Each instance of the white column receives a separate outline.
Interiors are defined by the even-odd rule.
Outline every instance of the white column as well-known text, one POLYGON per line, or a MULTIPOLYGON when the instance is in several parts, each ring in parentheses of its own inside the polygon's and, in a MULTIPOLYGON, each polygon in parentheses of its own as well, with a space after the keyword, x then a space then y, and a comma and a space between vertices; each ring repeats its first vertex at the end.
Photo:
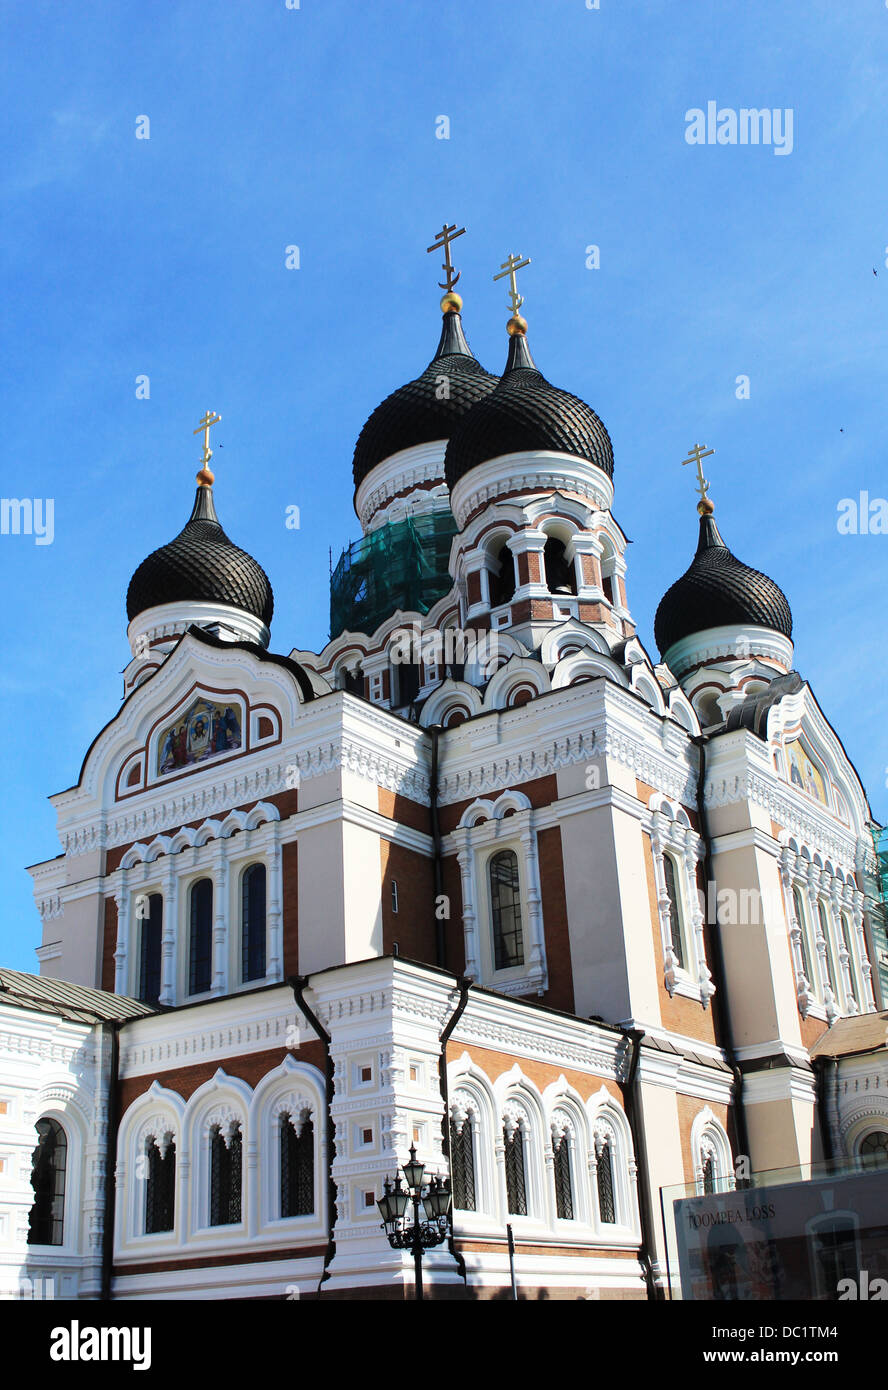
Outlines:
POLYGON ((861 971, 865 1000, 866 1012, 876 1012, 876 1005, 872 985, 872 969, 868 955, 863 914, 864 894, 858 889, 853 889, 853 916, 852 921, 857 933, 859 946, 861 971))
POLYGON ((839 1011, 829 978, 827 943, 822 931, 817 902, 817 887, 821 872, 812 864, 808 868, 804 887, 814 932, 814 939, 821 994, 824 1002, 827 1020, 830 1025, 839 1016, 839 1011))
POLYGON ((282 850, 279 840, 279 822, 270 822, 269 832, 271 843, 267 863, 268 898, 267 905, 267 933, 268 953, 266 979, 269 983, 280 981, 283 977, 282 936, 282 915, 283 895, 282 872, 282 850))
POLYGON ((797 997, 800 1011, 803 1017, 807 1016, 808 1009, 813 998, 812 985, 805 972, 802 945, 803 925, 797 920, 792 888, 796 857, 788 848, 784 848, 780 858, 780 874, 784 897, 785 914, 788 923, 793 965, 795 973, 797 997))
POLYGON ((178 877, 176 865, 177 856, 172 855, 168 857, 168 872, 164 904, 161 949, 161 986, 159 1002, 164 1005, 173 1005, 176 1000, 176 947, 178 936, 178 877))
POLYGON ((841 974, 845 1008, 846 1013, 859 1013, 856 1000, 849 948, 845 940, 845 934, 842 927, 840 888, 838 880, 833 876, 829 884, 829 902, 828 911, 836 945, 839 969, 841 974))
POLYGON ((228 894, 228 863, 226 851, 226 841, 219 839, 214 844, 214 912, 212 993, 222 995, 227 992, 228 970, 228 933, 227 928, 229 911, 228 894))
POLYGON ((479 947, 475 907, 474 876, 474 854, 470 846, 468 829, 462 829, 462 846, 458 852, 457 857, 461 873, 465 951, 465 972, 477 981, 480 980, 479 947))
POLYGON ((697 890, 697 878, 696 873, 698 858, 702 856, 702 847, 696 839, 686 832, 683 850, 688 889, 688 896, 695 961, 695 975, 700 989, 702 1006, 706 1009, 710 997, 716 992, 706 960, 704 930, 704 916, 700 906, 700 896, 697 890))
POLYGON ((127 970, 129 911, 129 892, 126 869, 121 869, 119 873, 119 885, 114 894, 117 907, 117 937, 114 955, 115 963, 115 993, 122 995, 127 994, 127 970))
POLYGON ((520 831, 522 847, 524 855, 528 888, 528 921, 530 942, 529 965, 529 975, 538 988, 538 992, 542 993, 546 983, 546 970, 543 934, 537 839, 532 823, 532 810, 518 813, 515 819, 524 818, 525 822, 520 831))

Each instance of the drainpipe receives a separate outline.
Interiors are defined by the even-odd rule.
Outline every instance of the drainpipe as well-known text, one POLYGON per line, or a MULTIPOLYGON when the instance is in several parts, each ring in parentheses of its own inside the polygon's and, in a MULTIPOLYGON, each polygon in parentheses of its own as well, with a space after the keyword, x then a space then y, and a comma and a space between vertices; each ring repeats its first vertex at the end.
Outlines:
POLYGON ((332 1165, 335 1152, 335 1127, 332 1114, 332 1105, 334 1093, 334 1066, 330 1052, 331 1036, 305 1001, 304 991, 309 985, 309 976, 290 976, 287 981, 293 991, 296 1004, 323 1042, 325 1053, 327 1161, 328 1187, 327 1210, 328 1241, 324 1259, 323 1271, 318 1285, 317 1296, 320 1297, 321 1284, 329 1277, 327 1270, 335 1252, 336 1246, 333 1233, 335 1220, 337 1188, 332 1176, 332 1165))
POLYGON ((103 1035, 110 1038, 110 1059, 107 1106, 104 1189, 104 1209, 102 1254, 101 1301, 110 1301, 113 1269, 116 1192, 116 1159, 119 1124, 119 1039, 120 1021, 115 1020, 103 1024, 103 1035))
MULTIPOLYGON (((430 795, 430 815, 433 850, 434 889, 436 909, 443 893, 442 872, 441 841, 438 812, 438 774, 440 725, 432 725, 429 730, 431 742, 430 795)), ((435 937, 436 965, 445 968, 446 958, 444 920, 438 916, 436 910, 435 937)))
MULTIPOLYGON (((450 1134, 449 1093, 446 1056, 447 1043, 466 1008, 472 979, 469 975, 457 976, 457 986, 460 992, 458 1002, 452 1015, 439 1038, 440 1047, 439 1062, 439 1084, 443 1105, 442 1134, 442 1149, 448 1165, 448 1174, 452 1177, 450 1159, 450 1134)), ((466 1268, 464 1258, 455 1246, 453 1232, 452 1216, 448 1242, 448 1248, 457 1265, 460 1276, 465 1284, 466 1280, 466 1268)))
POLYGON ((710 1002, 718 1019, 721 1044, 734 1078, 733 1115, 738 1145, 741 1153, 751 1158, 744 1099, 744 1082, 742 1072, 737 1061, 727 988, 720 928, 716 911, 714 923, 709 921, 709 884, 713 881, 711 840, 705 803, 706 739, 702 735, 691 738, 699 751, 699 767, 696 792, 698 818, 704 847, 704 897, 703 910, 704 924, 712 929, 710 933, 716 991, 710 1002))
POLYGON ((825 1160, 830 1163, 840 1155, 836 1140, 833 1119, 833 1111, 838 1081, 838 1057, 821 1056, 813 1059, 816 1076, 816 1085, 817 1105, 822 1146, 825 1160))
POLYGON ((664 1295, 655 1278, 651 1257, 654 1224, 651 1206, 651 1196, 644 1125, 640 1121, 638 1083, 638 1071, 641 1043, 646 1034, 642 1028, 621 1028, 624 1037, 630 1042, 632 1049, 628 1079, 622 1086, 624 1103, 637 1160, 639 1211, 642 1239, 640 1254, 649 1301, 662 1300, 664 1295))

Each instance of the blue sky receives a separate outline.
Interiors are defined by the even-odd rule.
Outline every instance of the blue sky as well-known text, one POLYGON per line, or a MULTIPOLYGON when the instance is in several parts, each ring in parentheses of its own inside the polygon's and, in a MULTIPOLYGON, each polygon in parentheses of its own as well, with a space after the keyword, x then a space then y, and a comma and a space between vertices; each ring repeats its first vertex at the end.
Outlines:
POLYGON ((381 397, 425 367, 438 338, 438 258, 424 253, 445 218, 469 229, 455 246, 468 338, 485 367, 500 371, 506 355, 506 292, 491 279, 510 249, 534 258, 522 281, 533 353, 548 378, 588 400, 608 425, 615 447, 615 514, 629 537, 629 603, 650 652, 656 602, 690 561, 696 538, 693 479, 679 462, 697 439, 717 448, 708 470, 723 535, 741 559, 770 573, 788 592, 795 618, 796 659, 862 775, 876 816, 888 820, 888 684, 884 677, 887 536, 837 533, 841 498, 888 495, 885 465, 888 9, 876 2, 601 0, 597 11, 580 0, 449 0, 445 5, 349 0, 249 0, 61 5, 22 0, 0 6, 3 327, 2 496, 54 498, 54 543, 1 535, 3 744, 0 962, 33 970, 40 929, 23 866, 59 852, 49 794, 73 784, 90 741, 118 708, 127 658, 125 588, 139 560, 178 531, 190 512, 199 447, 190 432, 207 406, 223 413, 215 442, 216 504, 229 535, 263 563, 276 590, 273 648, 318 647, 327 639, 328 557, 360 533, 351 505, 351 452, 363 421, 381 397), (712 100, 721 106, 793 109, 793 148, 687 145, 685 113, 712 100), (300 507, 301 530, 284 527, 286 506, 300 507), (600 246, 601 269, 586 269, 586 245, 600 246), (285 248, 300 246, 300 270, 285 269, 285 248), (136 376, 150 377, 150 399, 136 399, 136 376), (450 140, 436 139, 437 116, 450 117, 450 140), (738 375, 750 376, 749 400, 735 397, 738 375), (141 115, 150 117, 150 140, 134 138, 141 115))

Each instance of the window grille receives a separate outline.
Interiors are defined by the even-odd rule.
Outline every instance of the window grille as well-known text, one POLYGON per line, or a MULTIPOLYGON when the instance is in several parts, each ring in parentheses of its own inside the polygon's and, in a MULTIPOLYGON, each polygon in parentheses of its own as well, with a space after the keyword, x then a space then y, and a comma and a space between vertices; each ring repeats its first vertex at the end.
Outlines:
POLYGON ((505 1160, 508 1206, 509 1214, 527 1215, 525 1172, 524 1137, 519 1125, 509 1135, 508 1129, 504 1126, 505 1160))
POLYGON ((452 1117, 450 1123, 450 1154, 453 1200, 453 1208, 469 1211, 476 1211, 475 1171, 473 1135, 471 1118, 466 1117, 460 1130, 452 1117))
POLYGON ((227 1145, 219 1127, 215 1126, 211 1132, 211 1179, 210 1224, 214 1226, 239 1223, 241 1219, 242 1156, 242 1134, 239 1126, 232 1132, 227 1145))
POLYGON ((874 1166, 888 1164, 888 1134, 884 1131, 874 1131, 864 1137, 859 1146, 858 1152, 865 1166, 874 1166))
POLYGON ((554 1175, 557 1216, 561 1219, 570 1220, 574 1219, 572 1192, 570 1151, 568 1135, 564 1133, 556 1143, 553 1137, 554 1175))
POLYGON ((163 1156, 155 1138, 148 1140, 147 1155, 146 1203, 145 1229, 148 1234, 173 1230, 174 1224, 175 1200, 175 1144, 170 1141, 163 1156))
POLYGON ((287 1217, 311 1214, 314 1210, 314 1135, 312 1119, 305 1116, 298 1137, 290 1113, 283 1113, 280 1118, 281 1217, 287 1217))
POLYGON ((607 1139, 603 1143, 598 1153, 597 1164, 597 1185, 599 1205, 599 1215, 601 1223, 610 1224, 616 1224, 616 1211, 614 1191, 613 1168, 611 1141, 607 1139))

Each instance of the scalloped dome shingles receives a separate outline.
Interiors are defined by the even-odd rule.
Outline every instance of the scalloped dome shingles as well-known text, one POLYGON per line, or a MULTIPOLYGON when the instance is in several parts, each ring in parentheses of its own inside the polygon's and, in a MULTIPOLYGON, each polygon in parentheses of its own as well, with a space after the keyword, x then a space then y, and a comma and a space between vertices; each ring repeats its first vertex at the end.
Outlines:
POLYGON ((726 546, 712 516, 703 516, 700 523, 700 537, 696 554, 688 570, 669 589, 659 604, 655 619, 655 637, 660 653, 665 655, 672 646, 686 636, 712 628, 733 625, 752 625, 771 629, 791 639, 792 617, 789 603, 779 586, 769 577, 739 561, 726 546))
POLYGON ((512 453, 546 451, 564 453, 587 461, 613 478, 613 447, 606 427, 594 411, 581 399, 551 384, 535 366, 523 335, 516 334, 511 340, 506 371, 493 392, 472 408, 452 433, 445 456, 445 478, 450 489, 471 470, 489 459, 512 453))
POLYGON ((127 593, 127 614, 130 621, 145 610, 167 603, 198 601, 221 603, 248 612, 268 625, 273 615, 273 591, 267 576, 256 560, 231 542, 217 519, 210 487, 199 486, 192 514, 182 531, 169 543, 149 554, 133 574, 127 593))
POLYGON ((455 423, 477 402, 493 391, 498 379, 488 373, 471 353, 462 330, 459 313, 445 314, 441 337, 435 356, 420 376, 399 388, 381 402, 366 421, 355 447, 353 462, 354 483, 356 488, 379 462, 404 449, 436 440, 449 438, 455 423), (448 396, 440 397, 440 377, 447 377, 448 396))

